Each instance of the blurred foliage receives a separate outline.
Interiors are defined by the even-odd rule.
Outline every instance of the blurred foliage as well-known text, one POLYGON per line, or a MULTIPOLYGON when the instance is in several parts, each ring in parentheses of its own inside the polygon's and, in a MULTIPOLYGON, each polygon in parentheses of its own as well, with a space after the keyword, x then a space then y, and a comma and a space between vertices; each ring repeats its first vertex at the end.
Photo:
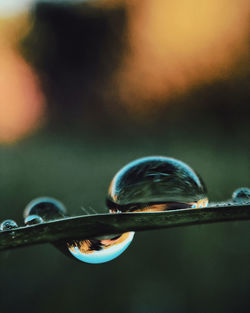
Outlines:
MULTIPOLYGON (((42 3, 35 8, 33 16, 33 27, 20 46, 24 56, 38 73, 47 102, 47 124, 34 135, 14 144, 0 146, 1 179, 0 183, 1 219, 12 218, 22 225, 22 210, 32 198, 39 196, 52 196, 64 202, 72 215, 82 214, 81 207, 92 207, 98 212, 105 212, 104 202, 109 183, 117 170, 131 160, 148 155, 163 155, 175 157, 185 162, 199 172, 207 185, 210 199, 215 202, 228 199, 236 188, 249 185, 250 168, 249 159, 250 146, 249 137, 249 73, 245 70, 229 77, 199 86, 168 101, 168 105, 162 100, 161 111, 153 110, 146 115, 132 116, 126 111, 112 82, 112 76, 128 46, 126 36, 126 10, 121 6, 105 10, 101 8, 84 5, 71 6, 42 3)), ((1 273, 0 302, 2 312, 66 312, 70 311, 135 313, 188 312, 249 312, 250 268, 250 254, 248 240, 250 233, 250 222, 235 222, 226 224, 206 225, 136 234, 133 244, 122 256, 107 264, 93 265, 74 263, 50 245, 44 245, 7 252, 0 255, 1 273)), ((240 68, 247 68, 248 64, 244 63, 240 68)))

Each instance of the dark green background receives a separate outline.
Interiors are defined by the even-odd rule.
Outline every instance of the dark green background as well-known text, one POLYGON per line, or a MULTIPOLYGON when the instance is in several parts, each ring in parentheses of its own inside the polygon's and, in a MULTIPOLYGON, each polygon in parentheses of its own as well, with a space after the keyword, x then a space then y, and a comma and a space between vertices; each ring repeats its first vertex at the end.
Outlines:
MULTIPOLYGON (((122 9, 105 10, 85 8, 81 13, 73 7, 42 4, 34 12, 34 25, 32 31, 20 44, 20 50, 40 76, 48 103, 48 120, 46 125, 32 136, 10 146, 0 145, 0 196, 1 202, 0 219, 13 218, 21 225, 23 208, 32 199, 39 196, 51 196, 63 201, 72 215, 82 214, 81 206, 87 209, 92 206, 97 212, 105 212, 105 196, 112 177, 122 166, 136 158, 149 155, 162 155, 174 157, 185 162, 198 171, 206 183, 211 201, 229 200, 236 187, 249 186, 250 169, 249 156, 250 147, 249 132, 249 73, 233 75, 229 78, 205 85, 177 98, 159 114, 145 120, 132 118, 124 112, 115 90, 110 87, 110 96, 103 97, 103 90, 117 67, 126 48, 126 12, 122 9), (116 109, 108 110, 113 105, 116 109)), ((74 262, 49 245, 43 245, 1 252, 0 257, 0 312, 114 312, 127 313, 242 312, 250 312, 250 253, 249 246, 250 222, 232 222, 218 224, 187 227, 175 229, 137 233, 132 244, 122 256, 107 264, 95 265, 74 262)))

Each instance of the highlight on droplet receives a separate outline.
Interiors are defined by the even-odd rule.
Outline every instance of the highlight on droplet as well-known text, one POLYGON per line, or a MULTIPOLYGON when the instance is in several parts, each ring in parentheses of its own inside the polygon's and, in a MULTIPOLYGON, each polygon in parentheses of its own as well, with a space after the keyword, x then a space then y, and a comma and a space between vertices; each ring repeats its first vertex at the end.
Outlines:
POLYGON ((39 224, 44 222, 41 216, 37 215, 31 215, 27 216, 24 220, 24 224, 28 226, 33 225, 39 224))

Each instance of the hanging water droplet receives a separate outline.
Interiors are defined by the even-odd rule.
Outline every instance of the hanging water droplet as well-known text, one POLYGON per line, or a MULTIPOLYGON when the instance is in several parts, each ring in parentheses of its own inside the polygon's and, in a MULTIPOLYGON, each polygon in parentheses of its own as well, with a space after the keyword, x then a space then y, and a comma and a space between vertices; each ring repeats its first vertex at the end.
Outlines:
POLYGON ((11 229, 19 227, 18 226, 17 224, 14 220, 8 219, 6 220, 5 220, 1 223, 0 228, 1 231, 7 230, 11 230, 11 229))
POLYGON ((250 189, 246 187, 242 187, 235 190, 232 195, 233 202, 241 204, 245 204, 250 203, 250 189))
POLYGON ((41 217, 46 221, 51 220, 62 218, 66 216, 66 208, 63 204, 63 203, 51 197, 40 197, 33 200, 25 207, 24 212, 24 218, 26 218, 31 215, 38 215, 41 217))
POLYGON ((116 174, 111 183, 107 199, 107 205, 112 212, 120 211, 125 212, 147 212, 189 208, 201 208, 207 206, 208 202, 205 184, 194 170, 186 164, 181 161, 172 158, 155 156, 138 159, 128 164, 124 167, 116 174))
POLYGON ((69 251, 73 256, 79 260, 87 263, 96 264, 104 263, 112 260, 116 258, 120 255, 125 251, 132 241, 134 236, 134 232, 128 232, 121 235, 111 237, 102 239, 97 239, 97 238, 86 240, 79 241, 74 241, 67 243, 69 251))
POLYGON ((24 224, 27 225, 32 225, 39 224, 44 222, 41 216, 37 215, 30 215, 26 217, 24 221, 24 224))

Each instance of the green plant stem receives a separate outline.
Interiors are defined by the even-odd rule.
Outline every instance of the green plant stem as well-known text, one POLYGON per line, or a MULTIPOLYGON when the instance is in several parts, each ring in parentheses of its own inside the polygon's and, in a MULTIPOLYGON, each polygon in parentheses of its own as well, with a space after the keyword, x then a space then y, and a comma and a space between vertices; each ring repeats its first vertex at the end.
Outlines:
POLYGON ((197 225, 209 223, 233 221, 246 220, 250 220, 250 204, 246 205, 233 205, 215 206, 202 209, 186 209, 162 212, 134 213, 101 214, 82 216, 60 219, 36 225, 16 228, 12 230, 4 231, 0 232, 0 250, 4 250, 19 247, 45 243, 53 243, 64 240, 71 239, 85 239, 105 235, 118 234, 129 231, 141 231, 166 228, 191 225, 197 225))

